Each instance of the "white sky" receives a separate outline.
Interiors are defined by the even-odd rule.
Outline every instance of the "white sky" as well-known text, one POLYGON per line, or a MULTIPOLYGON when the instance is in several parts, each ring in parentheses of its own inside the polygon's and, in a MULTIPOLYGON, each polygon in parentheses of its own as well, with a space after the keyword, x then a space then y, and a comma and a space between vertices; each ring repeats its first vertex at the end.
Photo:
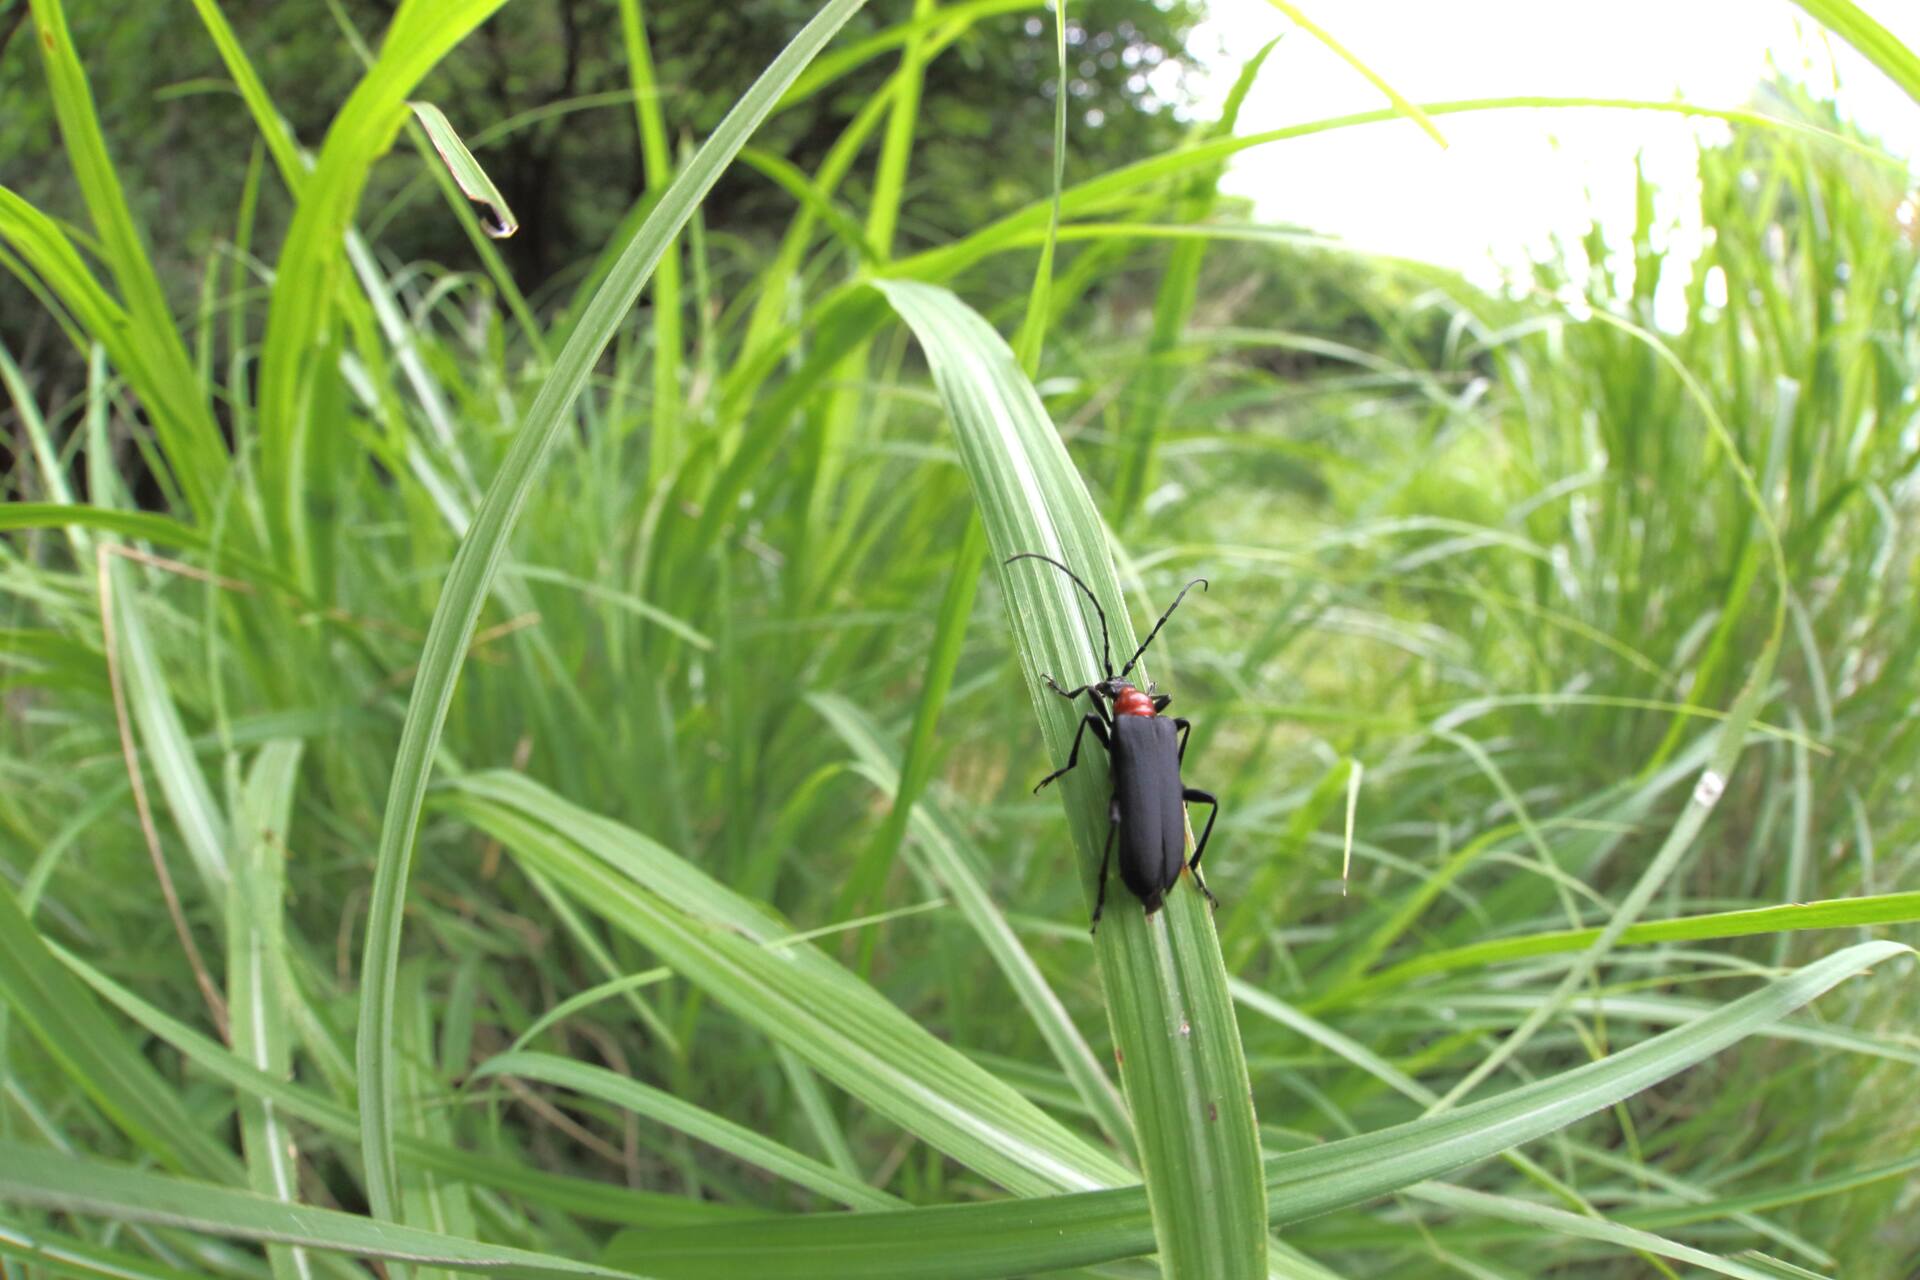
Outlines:
MULTIPOLYGON (((1253 199, 1258 220, 1304 225, 1367 249, 1451 265, 1488 284, 1546 247, 1551 232, 1577 238, 1595 211, 1610 231, 1633 226, 1633 156, 1643 153, 1650 178, 1677 194, 1660 205, 1662 218, 1678 219, 1695 196, 1694 140, 1725 138, 1724 126, 1653 113, 1581 111, 1479 113, 1436 118, 1451 145, 1444 151, 1410 122, 1397 121, 1266 146, 1240 155, 1224 189, 1253 199)), ((1824 96, 1837 91, 1842 110, 1920 167, 1920 106, 1850 48, 1831 39, 1788 0, 1619 0, 1602 6, 1538 0, 1294 0, 1362 60, 1414 102, 1516 95, 1598 96, 1687 101, 1710 107, 1745 107, 1752 87, 1778 65, 1824 96)), ((1387 106, 1378 90, 1263 0, 1211 0, 1211 15, 1189 47, 1210 65, 1198 80, 1202 113, 1214 114, 1245 60, 1270 38, 1285 31, 1241 112, 1239 133, 1387 106)), ((1911 47, 1920 47, 1920 0, 1870 0, 1864 6, 1911 47)))

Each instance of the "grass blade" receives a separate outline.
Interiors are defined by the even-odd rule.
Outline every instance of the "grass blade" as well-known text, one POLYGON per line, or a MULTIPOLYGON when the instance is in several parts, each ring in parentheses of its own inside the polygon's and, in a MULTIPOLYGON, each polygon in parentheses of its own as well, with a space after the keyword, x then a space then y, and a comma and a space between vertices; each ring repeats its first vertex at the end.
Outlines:
POLYGON ((1920 54, 1909 48, 1861 7, 1846 0, 1796 0, 1800 7, 1829 29, 1839 35, 1882 70, 1914 99, 1920 103, 1920 54))
MULTIPOLYGON (((1156 1242, 1144 1188, 1135 1188, 1010 1203, 915 1209, 886 1214, 816 1215, 736 1224, 725 1233, 674 1231, 620 1234, 609 1249, 608 1261, 672 1280, 711 1280, 760 1273, 780 1259, 779 1273, 793 1280, 991 1280, 1142 1255, 1156 1242)), ((1855 974, 1911 951, 1885 942, 1862 944, 1815 962, 1690 1023, 1599 1061, 1448 1113, 1266 1161, 1270 1217, 1276 1226, 1370 1201, 1542 1137, 1675 1075, 1761 1029, 1855 974)))
MULTIPOLYGON (((1211 914, 1198 892, 1185 885, 1170 893, 1165 909, 1149 919, 1121 894, 1096 940, 1102 979, 1164 1268, 1173 1276, 1222 1280, 1265 1275, 1267 1247, 1259 1146, 1244 1058, 1211 914)), ((947 291, 902 281, 878 286, 914 331, 932 364, 996 560, 1021 552, 1042 552, 1074 567, 1103 599, 1119 653, 1136 647, 1098 515, 1044 408, 1005 342, 978 316, 947 291)), ((1028 685, 1053 760, 1064 760, 1079 716, 1040 683, 1044 672, 1070 681, 1102 669, 1070 583, 1024 566, 1002 574, 1028 685)), ((1107 778, 1098 760, 1068 776, 1063 785, 1078 866, 1091 903, 1107 831, 1107 778)))
POLYGON ((1434 142, 1444 148, 1449 144, 1436 124, 1423 110, 1391 86, 1387 81, 1328 32, 1316 24, 1299 8, 1286 0, 1267 0, 1270 4, 1284 14, 1378 89, 1393 105, 1396 110, 1419 126, 1434 142))
POLYGON ((114 615, 109 633, 117 638, 130 709, 146 759, 155 772, 170 811, 203 885, 215 902, 223 902, 230 877, 228 827, 197 760, 140 610, 135 577, 124 557, 106 554, 102 547, 102 585, 111 584, 110 598, 102 603, 114 615))
POLYGON ((1476 1213, 1544 1228, 1547 1230, 1685 1262, 1713 1272, 1743 1280, 1774 1280, 1776 1273, 1740 1263, 1668 1240, 1653 1233, 1543 1205, 1466 1189, 1435 1184, 1411 1188, 1408 1194, 1417 1199, 1466 1213, 1476 1213))
POLYGON ((313 495, 306 467, 309 401, 336 348, 327 335, 341 264, 341 246, 375 161, 386 152, 405 120, 404 100, 439 60, 505 0, 406 0, 395 15, 378 59, 356 87, 329 128, 314 169, 300 186, 298 203, 276 267, 260 361, 259 412, 262 484, 268 497, 278 549, 297 581, 312 586, 314 569, 306 514, 313 495))
POLYGON ((580 810, 520 775, 491 774, 464 779, 448 807, 487 831, 520 858, 660 956, 662 960, 725 1007, 876 1111, 1002 1186, 1026 1195, 1118 1185, 1128 1179, 1126 1170, 1047 1116, 1008 1086, 938 1039, 810 943, 792 941, 787 925, 670 852, 628 828, 580 810))
POLYGON ((109 1217, 118 1221, 150 1223, 230 1237, 528 1280, 570 1280, 575 1277, 623 1279, 633 1274, 532 1252, 413 1229, 342 1212, 295 1204, 211 1184, 166 1177, 0 1140, 0 1197, 14 1203, 109 1217))
POLYGON ((852 867, 837 906, 840 914, 858 914, 881 884, 899 849, 911 816, 932 774, 939 716, 950 695, 978 585, 986 538, 977 521, 970 521, 955 556, 937 618, 935 636, 897 783, 892 793, 889 814, 852 867))
MULTIPOLYGON (((236 831, 245 841, 235 852, 228 894, 228 940, 227 983, 230 1039, 235 1052, 266 1076, 289 1076, 292 1056, 282 983, 286 942, 284 924, 286 839, 302 744, 297 740, 278 740, 260 751, 235 803, 236 831)), ((300 1200, 295 1148, 284 1118, 271 1100, 243 1096, 240 1101, 241 1132, 250 1185, 255 1192, 291 1203, 300 1200)), ((269 1261, 278 1280, 304 1280, 312 1274, 309 1259, 300 1248, 270 1248, 269 1261)))
POLYGON ((483 207, 487 212, 480 225, 490 238, 506 239, 519 230, 519 224, 502 194, 471 153, 455 128, 438 106, 426 102, 414 101, 407 104, 462 193, 468 200, 483 207))
POLYGON ((514 1076, 580 1092, 647 1117, 852 1209, 887 1210, 901 1206, 897 1199, 749 1129, 667 1093, 614 1072, 546 1054, 521 1052, 500 1054, 477 1067, 470 1077, 514 1076))
MULTIPOLYGON (((929 801, 912 803, 910 819, 920 849, 1010 983, 1062 1069, 1093 1116, 1112 1140, 1125 1146, 1131 1139, 1131 1126, 1122 1101, 1057 996, 973 871, 973 861, 963 854, 954 824, 929 801)), ((900 807, 900 771, 871 724, 851 704, 829 695, 817 695, 811 700, 860 760, 864 770, 883 791, 893 793, 896 808, 900 807)))
MULTIPOLYGON (((1912 923, 1920 920, 1920 892, 1906 892, 1741 910, 1636 923, 1624 931, 1616 941, 1617 946, 1670 942, 1715 940, 1806 930, 1912 923)), ((1602 935, 1599 927, 1496 939, 1416 956, 1366 979, 1348 994, 1356 1000, 1383 989, 1401 985, 1417 977, 1588 949, 1602 935)))
MULTIPOLYGON (((510 1193, 528 1202, 599 1222, 644 1227, 676 1226, 748 1216, 748 1211, 716 1203, 633 1189, 533 1169, 515 1162, 441 1145, 403 1134, 396 1143, 403 1167, 415 1167, 510 1193)), ((71 955, 57 954, 57 958, 121 1012, 208 1075, 247 1097, 268 1101, 287 1115, 338 1139, 358 1134, 358 1118, 351 1109, 283 1079, 265 1074, 218 1043, 171 1018, 71 955)))
POLYGON ((593 366, 641 292, 659 258, 780 95, 864 0, 833 0, 793 39, 722 122, 629 241, 554 362, 461 544, 439 598, 414 682, 383 818, 361 975, 362 998, 358 1040, 358 1070, 369 1197, 377 1215, 392 1216, 396 1206, 397 1182, 393 1148, 396 1067, 390 1056, 394 1019, 393 1002, 406 885, 428 779, 462 662, 513 529, 547 452, 565 424, 593 366))
POLYGON ((116 1126, 158 1162, 172 1169, 225 1178, 239 1178, 239 1163, 209 1139, 204 1126, 191 1117, 172 1088, 145 1058, 134 1052, 86 990, 62 967, 19 906, 10 888, 0 884, 0 999, 21 1021, 47 1054, 116 1126))
POLYGON ((122 331, 88 327, 95 338, 119 337, 122 352, 136 357, 119 367, 150 410, 168 463, 194 514, 209 520, 227 477, 228 459, 156 271, 144 247, 104 139, 88 84, 58 0, 29 0, 50 94, 73 170, 99 238, 102 255, 120 290, 130 325, 122 331))

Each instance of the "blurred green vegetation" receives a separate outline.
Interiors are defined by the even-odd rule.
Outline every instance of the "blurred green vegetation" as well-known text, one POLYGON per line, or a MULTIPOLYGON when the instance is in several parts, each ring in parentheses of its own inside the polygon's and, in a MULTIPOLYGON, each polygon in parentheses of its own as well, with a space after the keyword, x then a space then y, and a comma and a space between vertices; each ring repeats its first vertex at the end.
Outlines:
MULTIPOLYGON (((503 249, 523 289, 550 288, 604 245, 646 186, 628 82, 619 5, 606 0, 528 0, 506 6, 435 69, 416 94, 441 106, 469 139, 525 226, 503 249)), ((180 7, 75 5, 67 17, 88 66, 114 69, 90 85, 137 214, 170 278, 186 278, 231 231, 246 157, 259 134, 239 104, 207 33, 180 7)), ((1044 195, 1052 185, 1055 56, 1050 17, 1038 6, 985 5, 952 48, 926 68, 919 111, 926 135, 940 140, 919 153, 901 214, 906 244, 938 242, 1044 195)), ((1091 0, 1071 6, 1068 177, 1073 182, 1178 143, 1185 38, 1199 11, 1193 0, 1091 0)), ((816 6, 804 0, 649 0, 644 9, 666 124, 676 149, 703 138, 816 6)), ((355 48, 374 44, 394 13, 392 0, 234 4, 224 11, 297 139, 314 148, 363 69, 355 48)), ((0 67, 0 170, 18 193, 62 217, 82 212, 29 39, 13 40, 0 67)), ((384 253, 459 268, 475 265, 462 235, 431 202, 395 198, 417 192, 418 168, 395 158, 370 193, 367 210, 384 253)), ((893 68, 884 56, 851 69, 822 93, 780 116, 755 142, 809 173, 893 68)), ((766 179, 745 170, 730 175, 703 207, 703 219, 718 234, 765 236, 784 227, 791 205, 766 179)), ((843 42, 850 46, 910 17, 911 4, 874 4, 849 22, 843 42)), ((267 229, 283 224, 286 202, 269 188, 260 214, 267 229)), ((855 171, 841 199, 863 207, 870 173, 855 171)))
POLYGON ((1920 940, 1920 595, 1920 267, 1910 175, 1823 104, 1780 84, 1700 162, 1703 255, 1673 259, 1647 190, 1630 237, 1592 233, 1505 294, 1256 224, 1213 188, 1235 120, 1182 124, 1128 86, 1126 48, 1177 50, 1189 9, 1076 4, 1061 241, 1044 289, 1028 291, 1050 220, 1053 44, 1044 11, 880 6, 858 14, 814 66, 831 73, 703 197, 691 149, 784 50, 812 5, 645 6, 680 182, 644 176, 622 4, 504 8, 416 87, 385 61, 367 91, 436 100, 471 138, 537 104, 622 93, 475 148, 539 242, 498 259, 424 151, 374 113, 312 172, 255 147, 232 92, 193 79, 244 81, 243 66, 154 57, 232 23, 278 110, 313 149, 361 72, 333 16, 423 48, 486 16, 475 0, 196 8, 200 21, 72 7, 74 59, 32 43, 64 10, 37 0, 7 55, 6 190, 0 190, 12 459, 0 561, 0 1256, 25 1275, 361 1275, 340 1253, 554 1276, 605 1259, 645 1275, 1149 1275, 1381 1275, 1912 1274, 1916 1256, 1913 965, 1882 940, 1920 940), (1027 791, 1059 758, 1067 712, 1016 692, 1086 639, 1074 602, 987 567, 986 549, 1047 527, 1139 622, 1205 572, 1150 662, 1195 726, 1186 775, 1223 799, 1208 866, 1218 917, 1183 892, 1153 924, 1117 907, 1089 946, 1099 764, 1056 799, 1027 791), (1265 1193, 1274 1240, 1166 1220, 1219 1176, 1236 1205, 1265 1193), (1219 1087, 1244 1054, 1265 1174, 1233 1162, 1219 1087), (892 31, 899 42, 851 67, 835 54, 892 31), (76 74, 103 104, 92 134, 76 74))

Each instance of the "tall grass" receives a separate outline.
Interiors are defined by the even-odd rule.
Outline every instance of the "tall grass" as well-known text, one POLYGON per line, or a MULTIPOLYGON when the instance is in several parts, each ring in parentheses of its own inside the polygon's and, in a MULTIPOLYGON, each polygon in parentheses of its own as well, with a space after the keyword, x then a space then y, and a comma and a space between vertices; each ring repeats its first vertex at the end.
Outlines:
MULTIPOLYGON (((23 456, 0 519, 7 702, 0 829, 0 1256, 25 1275, 353 1275, 364 1257, 416 1274, 989 1277, 1072 1268, 1185 1276, 1911 1273, 1919 1053, 1906 948, 1920 914, 1914 469, 1920 290, 1903 173, 1823 109, 1782 88, 1702 159, 1703 258, 1670 261, 1649 212, 1627 245, 1593 238, 1504 298, 1402 264, 1366 263, 1377 338, 1271 328, 1234 286, 1284 260, 1212 196, 1235 122, 948 243, 908 245, 920 75, 1000 5, 919 6, 845 54, 821 55, 856 0, 824 5, 711 139, 676 168, 666 150, 642 5, 621 8, 650 190, 571 299, 539 316, 491 256, 471 275, 385 262, 354 228, 370 169, 399 138, 417 82, 493 4, 407 0, 317 157, 298 152, 214 3, 195 7, 261 128, 265 155, 235 186, 235 251, 211 259, 194 308, 174 314, 116 176, 58 0, 31 0, 36 43, 92 227, 68 228, 0 188, 4 264, 92 358, 84 395, 55 404, 10 357, 0 363, 23 456), (1151 921, 1116 896, 1097 940, 1084 933, 1104 830, 1102 767, 1083 764, 1061 808, 1026 788, 1063 756, 1072 719, 1037 679, 1093 669, 1087 619, 1055 580, 981 566, 1020 549, 1067 555, 1123 621, 1198 571, 1214 580, 1155 647, 1155 674, 1197 721, 1187 771, 1224 801, 1210 863, 1219 916, 1183 886, 1151 921), (816 174, 748 146, 758 122, 873 56, 897 68, 816 174), (788 234, 765 248, 702 234, 702 195, 736 157, 795 195, 788 234), (278 180, 299 211, 270 269, 252 254, 257 184, 278 180), (1032 291, 986 290, 1040 253, 1032 291), (1144 281, 1157 302, 1140 324, 1120 302, 1144 281), (135 510, 129 458, 164 497, 135 510)), ((1898 76, 1911 59, 1849 5, 1816 10, 1898 76)), ((1316 122, 1257 140, 1368 125, 1374 116, 1316 122)), ((1426 104, 1422 119, 1517 104, 1426 104)))

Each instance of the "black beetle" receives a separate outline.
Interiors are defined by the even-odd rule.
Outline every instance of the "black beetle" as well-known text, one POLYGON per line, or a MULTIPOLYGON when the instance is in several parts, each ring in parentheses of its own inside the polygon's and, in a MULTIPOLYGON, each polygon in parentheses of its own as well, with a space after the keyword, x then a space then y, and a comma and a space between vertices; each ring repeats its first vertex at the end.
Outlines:
POLYGON ((1069 690, 1061 688, 1049 674, 1042 677, 1049 688, 1069 700, 1088 693, 1093 709, 1082 718, 1066 764, 1037 783, 1036 793, 1076 766, 1082 738, 1089 729, 1109 754, 1113 788, 1109 806, 1110 821, 1091 926, 1096 930, 1103 909, 1109 871, 1117 835, 1120 851, 1120 874, 1128 889, 1141 900, 1148 916, 1158 910, 1184 868, 1192 871, 1197 886, 1215 908, 1219 903, 1200 876, 1200 863, 1218 812, 1218 799, 1206 792, 1183 785, 1180 774, 1191 722, 1162 716, 1172 697, 1138 689, 1126 677, 1193 586, 1207 587, 1206 579, 1194 579, 1185 586, 1117 676, 1113 671, 1107 618, 1092 590, 1065 564, 1039 553, 1018 553, 1003 562, 1036 559, 1063 571, 1090 600, 1101 623, 1105 680, 1069 690), (1185 857, 1185 803, 1208 803, 1211 812, 1190 860, 1185 857))

